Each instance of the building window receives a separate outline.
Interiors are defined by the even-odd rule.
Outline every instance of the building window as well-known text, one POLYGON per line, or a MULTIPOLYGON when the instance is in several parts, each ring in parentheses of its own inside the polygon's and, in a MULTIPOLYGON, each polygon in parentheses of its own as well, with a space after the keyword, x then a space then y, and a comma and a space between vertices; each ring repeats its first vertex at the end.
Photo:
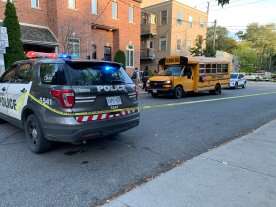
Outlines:
POLYGON ((96 44, 92 44, 91 58, 92 59, 97 59, 97 48, 96 44))
POLYGON ((203 28, 205 27, 205 23, 203 19, 200 19, 200 27, 203 28))
POLYGON ((178 12, 177 14, 177 18, 176 22, 177 20, 177 25, 183 25, 184 20, 184 16, 183 12, 178 12))
POLYGON ((128 17, 129 23, 134 23, 134 8, 133 7, 129 7, 128 12, 128 17))
POLYGON ((189 16, 189 25, 192 29, 193 23, 193 17, 191 16, 189 16))
POLYGON ((118 3, 114 1, 112 1, 112 18, 116 20, 117 18, 118 20, 118 3))
POLYGON ((80 39, 78 38, 69 38, 68 41, 68 52, 71 54, 73 55, 71 56, 80 57, 80 39))
POLYGON ((76 9, 76 0, 68 0, 68 8, 71 9, 76 9))
POLYGON ((31 7, 34 8, 39 8, 39 0, 31 0, 31 7))
POLYGON ((92 14, 97 15, 97 0, 91 0, 91 10, 92 14))
POLYGON ((181 49, 181 43, 182 43, 181 39, 177 39, 177 45, 176 49, 177 51, 181 51, 182 47, 181 49))
POLYGON ((162 12, 161 10, 161 25, 165 25, 169 22, 167 22, 168 17, 168 13, 167 10, 163 10, 162 12))
POLYGON ((132 45, 128 45, 126 51, 126 66, 129 67, 134 67, 134 46, 132 45))
POLYGON ((107 61, 111 61, 112 59, 112 48, 108 46, 104 46, 104 60, 107 61))
POLYGON ((165 52, 167 49, 167 39, 165 38, 161 38, 160 37, 159 46, 160 51, 165 52))

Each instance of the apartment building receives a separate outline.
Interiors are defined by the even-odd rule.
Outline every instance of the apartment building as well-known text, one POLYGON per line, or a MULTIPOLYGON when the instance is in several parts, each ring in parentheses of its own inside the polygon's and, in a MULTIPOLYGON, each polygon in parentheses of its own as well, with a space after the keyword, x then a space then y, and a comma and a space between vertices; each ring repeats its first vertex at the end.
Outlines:
MULTIPOLYGON (((127 60, 126 65, 127 69, 133 69, 140 66, 140 27, 141 15, 140 0, 12 0, 15 4, 21 27, 22 39, 25 51, 35 50, 36 51, 49 52, 70 53, 82 58, 106 60, 113 60, 115 52, 119 49, 125 51, 127 60)), ((6 0, 0 0, 0 22, 3 20, 6 0)))
POLYGON ((141 68, 143 69, 147 66, 154 71, 160 58, 167 56, 182 55, 186 56, 190 54, 189 52, 190 48, 195 46, 196 40, 199 36, 204 39, 206 39, 208 16, 207 12, 202 11, 174 0, 166 1, 157 0, 153 1, 143 1, 142 5, 141 26, 141 68))

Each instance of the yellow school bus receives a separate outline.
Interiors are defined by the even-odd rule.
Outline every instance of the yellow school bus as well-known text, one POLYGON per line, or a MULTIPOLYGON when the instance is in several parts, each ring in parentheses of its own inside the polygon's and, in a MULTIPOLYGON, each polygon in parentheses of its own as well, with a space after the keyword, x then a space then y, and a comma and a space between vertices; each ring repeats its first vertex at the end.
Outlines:
POLYGON ((157 97, 159 94, 163 94, 172 95, 176 98, 182 98, 186 93, 193 92, 197 92, 208 91, 213 94, 220 95, 221 93, 221 89, 229 86, 231 70, 232 66, 231 61, 223 58, 192 57, 177 56, 175 57, 170 57, 164 58, 159 61, 158 69, 159 71, 158 75, 152 77, 148 80, 147 85, 147 91, 152 94, 153 97, 157 97))

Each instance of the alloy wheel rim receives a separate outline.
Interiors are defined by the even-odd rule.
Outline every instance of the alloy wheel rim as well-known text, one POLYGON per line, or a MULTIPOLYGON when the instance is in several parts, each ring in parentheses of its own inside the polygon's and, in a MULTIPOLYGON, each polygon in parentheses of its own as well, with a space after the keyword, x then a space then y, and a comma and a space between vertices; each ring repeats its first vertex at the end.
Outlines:
POLYGON ((34 145, 36 145, 38 141, 38 133, 36 124, 32 121, 31 121, 28 126, 28 133, 31 140, 34 145))

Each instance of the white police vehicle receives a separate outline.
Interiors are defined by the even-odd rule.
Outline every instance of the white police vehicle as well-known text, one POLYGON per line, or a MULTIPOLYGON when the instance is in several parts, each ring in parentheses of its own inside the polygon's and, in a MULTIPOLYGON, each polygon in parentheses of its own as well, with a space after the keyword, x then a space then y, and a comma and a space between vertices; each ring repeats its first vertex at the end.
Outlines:
POLYGON ((241 87, 242 88, 246 88, 247 84, 247 81, 244 75, 239 73, 233 73, 230 75, 230 79, 229 88, 233 88, 237 89, 241 87))
POLYGON ((73 60, 69 58, 57 58, 55 54, 28 52, 27 56, 31 59, 16 62, 9 70, 4 73, 0 80, 0 117, 2 122, 7 121, 15 125, 24 129, 28 144, 31 150, 36 153, 44 152, 50 149, 52 141, 78 143, 96 137, 117 134, 139 125, 139 113, 136 87, 135 86, 120 64, 111 62, 80 60, 73 60))

